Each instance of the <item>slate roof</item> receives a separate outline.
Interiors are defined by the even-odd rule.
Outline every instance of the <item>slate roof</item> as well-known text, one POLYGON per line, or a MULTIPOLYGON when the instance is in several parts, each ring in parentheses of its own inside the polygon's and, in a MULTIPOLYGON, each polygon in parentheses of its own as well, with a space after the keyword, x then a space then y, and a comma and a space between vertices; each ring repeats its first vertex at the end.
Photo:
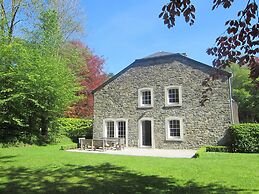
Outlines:
MULTIPOLYGON (((187 61, 190 63, 195 64, 197 67, 210 69, 216 71, 218 71, 223 74, 229 77, 232 75, 230 73, 223 70, 220 70, 211 66, 205 64, 192 59, 186 56, 186 53, 173 53, 161 51, 159 52, 157 52, 145 57, 140 59, 136 59, 135 61, 125 68, 115 75, 109 79, 92 91, 92 93, 94 93, 108 84, 124 73, 129 69, 133 67, 140 66, 144 65, 143 64, 143 62, 153 61, 158 59, 162 59, 165 61, 169 61, 176 60, 181 62, 182 61, 186 62, 187 61)), ((187 63, 183 63, 187 65, 189 64, 187 63)), ((160 64, 162 63, 157 63, 160 64)))
POLYGON ((173 53, 161 51, 154 53, 143 58, 145 59, 149 58, 160 57, 175 54, 173 53))

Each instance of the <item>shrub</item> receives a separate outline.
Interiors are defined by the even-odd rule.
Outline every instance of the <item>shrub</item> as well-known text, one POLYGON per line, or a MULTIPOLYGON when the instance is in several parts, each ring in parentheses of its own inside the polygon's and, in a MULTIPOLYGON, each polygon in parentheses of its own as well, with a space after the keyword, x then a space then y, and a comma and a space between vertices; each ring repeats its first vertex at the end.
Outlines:
POLYGON ((5 143, 0 143, 0 148, 4 148, 15 147, 23 147, 32 146, 30 144, 26 144, 22 142, 17 142, 19 141, 15 142, 11 142, 5 143))
POLYGON ((206 146, 206 152, 229 152, 230 150, 228 147, 224 146, 206 146))
POLYGON ((61 118, 57 120, 54 125, 55 130, 53 131, 58 131, 60 135, 65 135, 71 138, 74 142, 78 142, 78 139, 79 137, 92 138, 93 122, 92 120, 83 119, 73 118, 61 118))
POLYGON ((233 150, 233 151, 237 152, 252 153, 259 153, 259 124, 251 123, 247 123, 245 124, 240 124, 232 125, 230 128, 230 132, 232 137, 232 141, 231 146, 233 150))
POLYGON ((194 158, 198 158, 201 157, 202 154, 206 152, 206 146, 202 146, 204 147, 199 148, 196 153, 195 152, 194 158))
POLYGON ((60 149, 60 150, 64 150, 75 149, 77 148, 77 144, 72 144, 68 145, 62 145, 60 149))
POLYGON ((201 157, 202 154, 206 152, 229 152, 230 150, 228 147, 224 146, 202 146, 202 147, 198 149, 194 156, 194 158, 198 158, 201 157))
POLYGON ((0 135, 0 141, 2 145, 6 144, 6 147, 11 147, 12 145, 15 147, 19 147, 19 145, 23 146, 23 144, 27 144, 29 145, 36 144, 40 144, 40 135, 27 131, 23 130, 25 131, 16 131, 13 129, 8 129, 10 130, 5 129, 5 132, 3 128, 2 130, 3 131, 0 135))

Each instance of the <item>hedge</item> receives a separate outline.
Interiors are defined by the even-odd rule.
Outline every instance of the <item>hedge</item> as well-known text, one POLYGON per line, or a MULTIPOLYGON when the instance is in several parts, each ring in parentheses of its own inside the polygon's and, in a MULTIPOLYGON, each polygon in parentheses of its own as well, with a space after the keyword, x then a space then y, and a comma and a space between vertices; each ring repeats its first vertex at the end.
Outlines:
POLYGON ((92 138, 93 124, 93 120, 86 119, 70 118, 59 118, 55 123, 55 129, 59 131, 60 133, 69 137, 75 142, 78 142, 78 139, 79 137, 92 138))
POLYGON ((206 146, 202 146, 204 147, 199 148, 196 153, 195 152, 194 158, 198 158, 201 157, 202 154, 206 152, 206 146))
POLYGON ((201 157, 202 154, 206 152, 228 152, 230 151, 228 147, 226 146, 202 146, 202 147, 198 149, 194 156, 194 158, 198 158, 201 157))
POLYGON ((206 146, 206 152, 228 152, 231 150, 226 146, 206 146))
POLYGON ((251 123, 246 123, 244 124, 240 124, 232 125, 230 128, 230 132, 232 137, 232 141, 231 146, 233 150, 233 151, 237 152, 250 153, 259 153, 259 124, 251 123))
POLYGON ((72 144, 68 145, 62 145, 60 149, 60 150, 64 150, 75 149, 77 148, 77 144, 72 144))

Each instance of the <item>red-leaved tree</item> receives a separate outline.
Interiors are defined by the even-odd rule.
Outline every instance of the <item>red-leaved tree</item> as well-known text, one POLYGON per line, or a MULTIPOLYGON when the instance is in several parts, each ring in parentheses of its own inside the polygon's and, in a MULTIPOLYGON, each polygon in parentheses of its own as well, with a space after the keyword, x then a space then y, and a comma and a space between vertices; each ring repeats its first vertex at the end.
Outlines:
POLYGON ((64 114, 69 117, 84 118, 92 118, 93 114, 93 94, 91 93, 94 89, 100 85, 106 80, 107 80, 108 76, 103 70, 104 60, 102 57, 96 55, 91 52, 89 48, 79 41, 72 41, 71 44, 75 47, 81 51, 79 57, 82 57, 84 64, 84 65, 80 67, 79 71, 77 73, 78 79, 82 87, 82 90, 77 94, 82 96, 82 99, 78 102, 69 108, 69 110, 64 114))

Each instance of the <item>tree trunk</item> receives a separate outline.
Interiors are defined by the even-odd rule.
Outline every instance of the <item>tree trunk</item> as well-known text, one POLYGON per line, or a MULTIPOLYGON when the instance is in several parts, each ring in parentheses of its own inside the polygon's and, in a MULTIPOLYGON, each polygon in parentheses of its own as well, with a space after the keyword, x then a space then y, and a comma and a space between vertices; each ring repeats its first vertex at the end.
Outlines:
POLYGON ((35 133, 36 129, 36 118, 34 116, 30 116, 28 121, 29 123, 29 130, 33 132, 31 133, 35 133))
POLYGON ((5 29, 6 16, 4 4, 4 0, 0 0, 0 4, 1 8, 0 6, 1 12, 1 21, 0 19, 1 24, 0 22, 1 28, 0 26, 1 30, 1 33, 4 33, 5 29))
POLYGON ((48 119, 45 117, 41 117, 41 135, 46 136, 48 135, 48 119))

